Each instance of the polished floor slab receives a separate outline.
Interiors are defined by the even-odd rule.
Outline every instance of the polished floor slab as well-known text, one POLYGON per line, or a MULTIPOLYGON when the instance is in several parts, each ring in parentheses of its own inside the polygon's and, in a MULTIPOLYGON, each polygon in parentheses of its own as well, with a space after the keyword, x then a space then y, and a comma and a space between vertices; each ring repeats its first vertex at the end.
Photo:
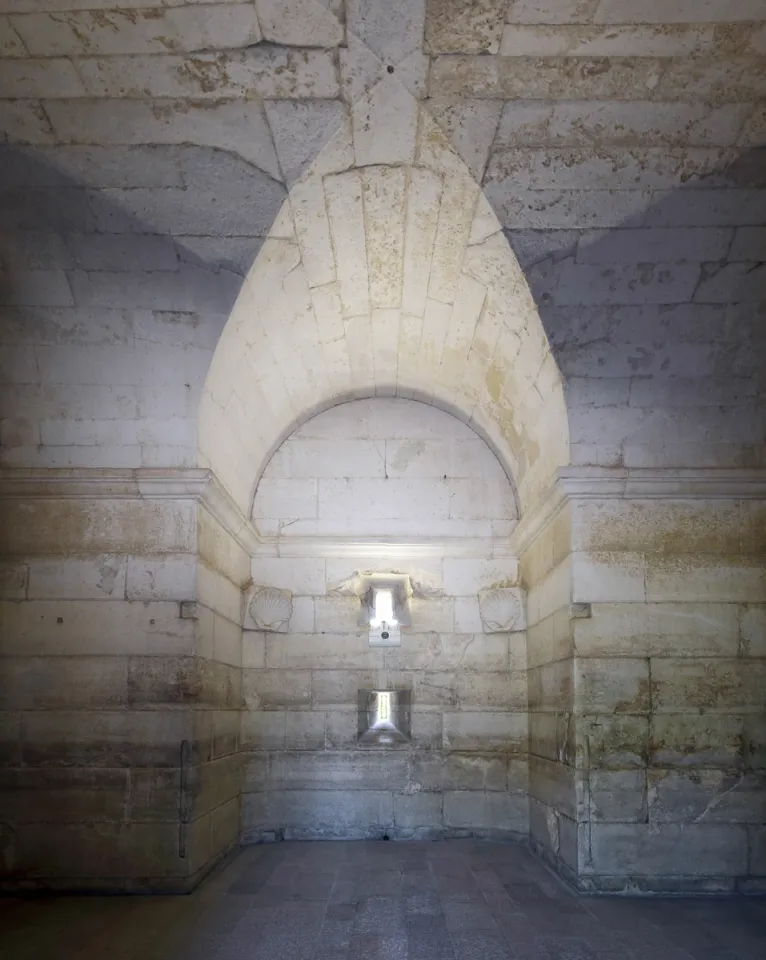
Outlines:
POLYGON ((58 897, 0 900, 0 957, 15 960, 764 960, 766 956, 766 899, 634 899, 577 897, 521 846, 467 840, 432 843, 286 843, 246 848, 189 897, 58 897))

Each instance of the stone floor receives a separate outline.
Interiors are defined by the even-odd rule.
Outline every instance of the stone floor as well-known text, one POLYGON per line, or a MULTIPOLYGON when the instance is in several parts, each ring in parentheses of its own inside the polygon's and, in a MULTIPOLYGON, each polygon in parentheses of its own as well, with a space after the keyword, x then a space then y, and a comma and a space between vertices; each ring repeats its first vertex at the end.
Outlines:
POLYGON ((60 897, 0 900, 0 957, 10 960, 693 960, 764 960, 766 956, 766 899, 609 899, 576 897, 522 847, 469 841, 433 843, 288 843, 247 848, 189 897, 60 897))

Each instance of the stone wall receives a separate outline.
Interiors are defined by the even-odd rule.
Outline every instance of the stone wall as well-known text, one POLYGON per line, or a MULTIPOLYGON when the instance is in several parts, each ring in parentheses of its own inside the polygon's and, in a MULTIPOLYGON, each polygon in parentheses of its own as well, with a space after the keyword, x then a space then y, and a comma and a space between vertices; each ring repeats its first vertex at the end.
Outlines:
POLYGON ((560 507, 522 546, 520 559, 521 581, 527 592, 527 655, 529 690, 530 838, 533 848, 571 880, 577 876, 576 836, 578 819, 575 792, 574 717, 574 668, 572 634, 571 582, 572 572, 571 541, 571 512, 567 503, 560 507))
POLYGON ((762 499, 696 498, 693 484, 686 483, 684 493, 660 500, 643 498, 638 490, 627 499, 574 501, 573 509, 572 600, 590 603, 590 618, 572 620, 574 652, 574 699, 578 804, 581 810, 578 849, 580 885, 587 889, 715 890, 761 890, 766 882, 763 847, 766 830, 766 777, 764 765, 766 665, 765 630, 764 509, 762 499))
POLYGON ((256 493, 254 510, 260 530, 280 534, 273 548, 280 556, 256 556, 252 569, 254 583, 292 590, 293 612, 288 634, 245 632, 243 746, 246 760, 243 837, 249 841, 272 837, 348 837, 477 835, 523 837, 527 832, 527 711, 525 637, 520 621, 517 632, 484 634, 477 593, 488 586, 516 584, 518 561, 498 551, 491 533, 507 535, 516 523, 512 488, 492 452, 463 424, 433 408, 403 400, 378 399, 341 405, 306 423, 274 456, 256 493), (401 648, 370 648, 367 632, 358 627, 359 599, 337 594, 337 588, 357 571, 407 571, 415 582, 411 628, 403 628, 401 648), (412 743, 389 747, 357 744, 357 690, 392 686, 412 691, 412 743))
POLYGON ((247 562, 198 501, 200 484, 174 477, 143 477, 114 471, 97 479, 47 475, 4 483, 0 499, 6 554, 3 560, 0 640, 3 743, 0 800, 4 878, 6 886, 129 890, 190 888, 237 837, 239 781, 237 764, 241 642, 239 589, 249 574, 247 562))

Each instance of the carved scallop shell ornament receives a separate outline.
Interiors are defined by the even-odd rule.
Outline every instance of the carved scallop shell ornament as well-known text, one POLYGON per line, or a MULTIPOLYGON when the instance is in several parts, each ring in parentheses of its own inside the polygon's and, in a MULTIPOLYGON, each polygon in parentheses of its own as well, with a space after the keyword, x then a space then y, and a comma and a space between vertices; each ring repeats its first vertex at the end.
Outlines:
POLYGON ((257 629, 268 632, 286 633, 292 612, 292 594, 288 591, 270 587, 256 587, 248 606, 249 612, 257 629))
POLYGON ((523 607, 518 591, 511 588, 498 588, 481 592, 479 596, 479 611, 485 633, 511 632, 524 629, 523 607))

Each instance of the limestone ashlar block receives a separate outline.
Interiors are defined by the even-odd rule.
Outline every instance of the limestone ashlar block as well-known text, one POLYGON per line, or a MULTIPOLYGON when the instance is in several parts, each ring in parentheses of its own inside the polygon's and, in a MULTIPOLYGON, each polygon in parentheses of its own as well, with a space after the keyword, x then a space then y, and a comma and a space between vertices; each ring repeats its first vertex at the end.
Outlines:
POLYGON ((409 759, 409 781, 411 789, 418 791, 441 792, 445 790, 488 791, 506 791, 508 787, 508 774, 509 764, 520 764, 522 760, 516 757, 509 758, 493 753, 453 752, 442 752, 440 743, 438 751, 417 753, 409 759))
POLYGON ((236 666, 196 657, 130 657, 128 663, 128 700, 132 706, 164 704, 201 704, 223 708, 238 708, 241 704, 241 672, 236 666))
POLYGON ((362 610, 359 598, 333 595, 321 597, 317 597, 314 604, 315 622, 315 627, 317 634, 360 634, 360 628, 359 620, 362 610))
POLYGON ((527 633, 526 654, 528 667, 537 667, 553 661, 570 659, 574 653, 572 621, 569 607, 561 607, 539 622, 528 628, 527 633))
POLYGON ((213 760, 239 753, 240 749, 241 729, 241 713, 239 709, 227 709, 225 710, 201 711, 197 713, 210 713, 212 724, 212 742, 209 756, 213 760))
POLYGON ((4 560, 0 562, 0 601, 8 600, 15 601, 27 599, 29 567, 27 563, 4 560))
POLYGON ((116 602, 107 600, 76 601, 72 600, 0 602, 0 651, 5 655, 31 656, 38 655, 95 655, 119 657, 134 654, 178 655, 192 652, 194 647, 194 621, 181 619, 178 602, 116 602))
MULTIPOLYGON (((522 188, 512 191, 496 184, 489 184, 485 193, 503 228, 507 230, 548 230, 602 228, 618 228, 628 222, 642 226, 650 200, 649 191, 631 190, 562 190, 551 188, 533 190, 522 188)), ((683 225, 689 222, 682 219, 680 223, 667 225, 683 225)))
POLYGON ((0 52, 3 56, 8 58, 25 56, 26 51, 18 33, 14 30, 10 20, 7 16, 0 18, 0 52))
POLYGON ((573 602, 642 602, 646 596, 645 577, 645 560, 643 554, 626 552, 622 553, 601 551, 590 551, 573 553, 572 572, 573 579, 572 596, 573 602))
POLYGON ((406 790, 409 779, 409 759, 404 752, 342 751, 323 751, 319 752, 279 753, 268 754, 268 764, 248 761, 244 784, 245 793, 249 790, 340 790, 406 790))
POLYGON ((285 745, 287 749, 308 750, 324 750, 326 745, 325 728, 326 714, 321 711, 309 711, 295 712, 287 711, 285 715, 285 745))
POLYGON ((311 688, 312 671, 280 670, 264 670, 244 669, 243 674, 243 700, 247 710, 286 710, 309 709, 312 701, 311 688))
POLYGON ((26 766, 86 766, 107 768, 140 767, 170 767, 178 765, 182 740, 192 740, 191 718, 188 711, 169 710, 115 711, 49 711, 26 712, 22 719, 22 757, 26 766))
POLYGON ((250 577, 251 573, 250 565, 251 559, 247 553, 209 512, 205 507, 201 506, 198 511, 197 521, 198 545, 198 554, 208 567, 217 571, 237 585, 244 585, 250 577))
POLYGON ((742 648, 739 654, 749 657, 766 657, 766 605, 760 604, 749 604, 741 608, 740 618, 741 628, 742 648))
POLYGON ((17 767, 21 765, 22 755, 22 713, 17 711, 2 711, 0 715, 0 767, 17 767))
MULTIPOLYGON (((332 439, 292 438, 286 440, 271 460, 264 474, 267 479, 312 479, 323 478, 332 479, 340 476, 358 478, 382 478, 387 475, 380 450, 380 441, 371 439, 332 439)), ((304 565, 310 561, 304 560, 304 565)))
POLYGON ((609 713, 644 714, 650 711, 650 689, 649 660, 632 658, 577 658, 574 662, 574 707, 576 713, 609 713))
POLYGON ((739 653, 739 605, 732 603, 669 603, 658 604, 610 603, 594 603, 590 619, 573 621, 574 646, 578 655, 588 657, 596 655, 611 656, 643 655, 647 656, 734 657, 739 653))
POLYGON ((392 4, 382 9, 374 0, 348 0, 346 12, 348 33, 358 38, 375 53, 377 58, 395 64, 419 48, 423 34, 426 15, 426 0, 409 0, 392 4))
POLYGON ((282 711, 266 712, 244 711, 242 715, 241 728, 241 745, 243 751, 284 750, 286 741, 286 713, 282 711))
POLYGON ((11 100, 1 102, 0 107, 0 121, 10 137, 21 139, 24 143, 40 144, 50 144, 54 138, 51 130, 50 123, 38 101, 11 100))
POLYGON ((257 0, 256 9, 264 40, 272 43, 293 46, 324 47, 329 48, 339 46, 344 40, 344 28, 335 6, 318 4, 310 0, 290 0, 286 3, 282 0, 257 0))
POLYGON ((284 830, 285 838, 298 838, 302 835, 331 838, 361 838, 378 836, 393 823, 393 798, 389 791, 343 791, 286 790, 245 794, 243 798, 243 821, 247 826, 244 831, 245 839, 250 832, 284 830))
POLYGON ((527 748, 527 713, 489 712, 463 712, 457 713, 445 711, 443 717, 443 745, 445 749, 459 751, 495 752, 510 754, 525 753, 527 748))
POLYGON ((749 846, 749 856, 750 870, 751 874, 757 877, 761 877, 766 876, 766 829, 762 826, 752 826, 748 828, 749 846))
POLYGON ((687 144, 691 146, 727 146, 735 144, 750 107, 744 104, 726 104, 714 107, 703 103, 607 101, 589 101, 582 103, 559 101, 554 103, 509 101, 504 104, 496 141, 498 147, 506 148, 522 142, 542 145, 591 147, 595 135, 603 145, 646 146, 687 144))
MULTIPOLYGON (((65 769, 57 768, 25 769, 4 769, 0 774, 0 809, 3 822, 11 824, 38 823, 42 824, 123 822, 129 806, 129 785, 130 771, 123 769, 65 769)), ((175 794, 175 809, 163 819, 172 820, 178 810, 178 790, 175 794)))
MULTIPOLYGON (((634 23, 622 23, 606 27, 600 24, 555 25, 551 24, 507 24, 502 37, 499 53, 504 56, 568 56, 617 57, 642 55, 652 57, 714 56, 720 49, 720 40, 715 25, 706 22, 699 25, 665 23, 638 25, 634 23)), ((744 23, 739 31, 734 28, 733 33, 742 39, 742 52, 757 53, 757 44, 748 43, 748 28, 744 23)))
POLYGON ((457 702, 462 709, 479 711, 483 710, 498 711, 502 710, 524 712, 527 708, 527 679, 525 670, 505 673, 469 673, 457 675, 455 690, 457 702))
POLYGON ((203 872, 209 867, 210 863, 216 860, 229 851, 238 843, 240 830, 240 820, 241 804, 239 796, 234 796, 210 810, 210 852, 207 864, 203 861, 200 868, 203 872))
MULTIPOLYGON (((713 23, 758 20, 762 18, 763 10, 759 7, 758 0, 743 0, 736 4, 727 3, 726 0, 712 0, 702 8, 692 0, 681 0, 673 10, 673 21, 677 23, 713 23)), ((642 0, 638 4, 628 0, 604 0, 594 13, 593 20, 598 23, 665 23, 668 19, 668 10, 660 0, 642 0)))
POLYGON ((72 63, 64 59, 53 58, 49 59, 25 59, 4 60, 0 65, 0 82, 3 90, 14 90, 21 98, 54 97, 76 97, 85 95, 84 85, 78 76, 72 63))
POLYGON ((537 756, 529 756, 529 789, 530 795, 546 806, 573 819, 582 819, 578 801, 577 776, 574 768, 563 763, 549 761, 537 756))
POLYGON ((616 769, 645 767, 649 756, 650 719, 647 715, 589 714, 578 716, 575 735, 576 763, 578 768, 616 769))
POLYGON ((18 827, 15 831, 11 856, 15 867, 6 880, 33 883, 38 880, 47 886, 57 882, 64 886, 111 890, 117 886, 142 889, 142 882, 130 878, 143 877, 144 888, 158 883, 182 880, 190 871, 190 862, 178 856, 178 823, 147 824, 143 823, 42 824, 36 823, 18 827))
POLYGON ((443 798, 438 794, 432 794, 416 793, 414 794, 395 794, 393 798, 394 810, 394 821, 396 828, 408 831, 422 829, 432 830, 440 827, 443 821, 442 814, 443 798))
POLYGON ((243 668, 257 668, 261 669, 265 668, 265 634, 258 632, 245 630, 242 634, 241 645, 242 643, 241 664, 243 668))
MULTIPOLYGON (((424 670, 445 671, 459 669, 493 672, 507 670, 509 665, 509 637, 504 634, 414 634, 407 632, 402 634, 402 647, 385 651, 385 664, 387 668, 399 670, 424 670)), ((518 662, 518 657, 515 663, 517 669, 523 669, 523 662, 518 662)), ((376 666, 378 662, 368 662, 360 666, 376 666)))
POLYGON ((342 705, 351 706, 356 703, 358 690, 363 688, 375 689, 378 685, 376 672, 371 670, 342 670, 324 669, 312 671, 311 680, 312 703, 317 706, 325 706, 342 705))
POLYGON ((528 684, 528 701, 530 711, 548 713, 571 712, 573 708, 574 686, 574 675, 573 660, 566 659, 530 668, 527 672, 528 684))
POLYGON ((234 3, 216 7, 213 17, 205 7, 186 6, 155 11, 141 11, 135 16, 132 11, 115 10, 104 14, 99 22, 83 11, 69 13, 65 22, 49 13, 15 15, 12 22, 32 56, 75 56, 79 54, 108 54, 155 53, 166 54, 168 50, 167 36, 173 37, 173 48, 178 51, 191 51, 222 47, 239 47, 243 44, 257 43, 261 38, 255 10, 251 5, 234 3))
POLYGON ((196 549, 194 503, 187 501, 150 500, 31 500, 5 500, 2 505, 2 519, 7 553, 43 556, 50 553, 80 555, 88 553, 143 554, 177 552, 192 552, 196 549), (50 537, 53 529, 56 537, 50 537))
POLYGON ((586 775, 581 785, 587 807, 584 818, 594 822, 644 823, 649 819, 647 808, 647 775, 644 769, 614 770, 591 769, 586 775))
POLYGON ((429 91, 435 95, 452 95, 511 100, 520 99, 611 100, 615 99, 634 100, 653 99, 652 93, 660 77, 663 62, 650 58, 616 58, 606 71, 593 70, 587 59, 573 69, 571 61, 566 58, 496 57, 449 55, 435 57, 432 62, 429 91))
POLYGON ((47 101, 47 110, 58 140, 71 144, 98 142, 102 146, 155 145, 176 145, 192 143, 215 148, 227 142, 233 152, 276 178, 280 175, 278 163, 261 102, 244 103, 230 100, 190 107, 186 101, 166 100, 162 105, 167 108, 168 119, 159 119, 156 114, 157 104, 136 100, 110 100, 105 99, 47 101), (233 142, 230 133, 238 128, 238 123, 248 123, 257 139, 256 143, 243 135, 233 142), (223 133, 228 127, 229 135, 223 133))
POLYGON ((706 713, 741 714, 763 712, 766 677, 766 660, 728 659, 689 659, 653 658, 652 663, 652 702, 655 713, 676 713, 680 711, 706 713))
POLYGON ((487 560, 477 560, 465 558, 445 558, 443 562, 444 590, 448 596, 473 596, 483 589, 516 586, 518 577, 518 561, 514 558, 487 560))
POLYGON ((656 191, 653 204, 647 211, 644 225, 657 227, 756 226, 762 225, 766 201, 761 190, 731 187, 726 189, 716 189, 706 190, 694 188, 672 191, 656 191))
POLYGON ((165 555, 158 557, 134 556, 127 557, 127 570, 126 599, 131 600, 193 600, 197 594, 196 586, 197 558, 191 554, 165 555))
POLYGON ((513 796, 501 793, 472 791, 446 791, 443 800, 445 826, 466 829, 482 829, 505 834, 517 834, 522 837, 528 833, 528 804, 526 796, 513 796))
POLYGON ((384 653, 382 649, 370 648, 368 634, 356 633, 315 634, 307 635, 290 634, 284 635, 269 634, 265 635, 266 653, 266 664, 268 668, 295 669, 369 669, 382 668, 384 663, 384 653))
POLYGON ((573 764, 575 760, 575 726, 571 713, 549 713, 529 712, 529 749, 530 755, 534 755, 550 761, 573 764))
POLYGON ((66 657, 47 656, 43 657, 4 657, 2 663, 3 669, 0 684, 0 706, 5 710, 30 710, 107 709, 126 705, 128 700, 128 659, 123 657, 66 657))
POLYGON ((426 44, 430 54, 451 53, 498 53, 507 7, 505 0, 487 0, 479 4, 466 5, 457 0, 442 0, 442 2, 428 4, 426 23, 426 44))
MULTIPOLYGON (((443 718, 441 712, 431 712, 419 711, 411 718, 411 733, 412 741, 419 750, 435 750, 440 749, 443 741, 443 718)), ((330 717, 328 713, 327 724, 327 741, 330 745, 331 723, 330 717)))
MULTIPOLYGON (((514 183, 526 189, 547 189, 553 182, 561 189, 677 189, 688 179, 695 177, 715 177, 728 155, 726 148, 706 147, 632 147, 629 153, 618 146, 603 146, 596 152, 586 147, 531 147, 514 145, 493 151, 485 178, 485 185, 495 184, 510 190, 514 183), (546 177, 546 161, 551 166, 546 177)), ((629 303, 634 288, 644 291, 647 299, 655 300, 663 290, 669 302, 673 302, 693 274, 681 269, 672 269, 667 265, 682 260, 679 252, 666 247, 670 255, 666 262, 661 249, 646 246, 643 253, 645 263, 667 264, 654 272, 647 268, 643 272, 623 270, 580 270, 565 261, 552 277, 559 289, 565 279, 567 288, 575 288, 579 278, 581 296, 588 296, 585 287, 589 279, 594 283, 594 295, 607 289, 613 296, 620 295, 629 303)), ((631 260, 615 257, 605 262, 627 267, 631 260)), ((693 256, 693 246, 686 260, 701 262, 705 257, 693 256)), ((639 231, 638 236, 652 236, 652 231, 639 231)), ((595 299, 580 302, 600 302, 595 299)))
POLYGON ((712 713, 706 710, 703 714, 692 712, 685 703, 674 713, 664 712, 653 715, 650 722, 649 749, 649 763, 654 767, 722 768, 730 770, 743 769, 747 761, 746 733, 748 718, 739 713, 712 713))
MULTIPOLYGON (((591 230, 581 234, 577 243, 576 261, 580 263, 601 264, 623 264, 632 262, 671 263, 681 258, 694 262, 708 262, 720 261, 731 255, 729 251, 732 241, 733 229, 724 227, 692 228, 625 229, 613 231, 591 230)), ((749 259, 741 256, 733 259, 749 259)))
POLYGON ((234 799, 238 798, 241 792, 242 780, 242 759, 240 755, 234 754, 194 766, 190 770, 190 807, 193 819, 216 809, 234 799))
POLYGON ((721 877, 744 876, 747 872, 747 834, 744 826, 715 824, 597 824, 591 826, 592 869, 588 872, 617 876, 634 876, 638 874, 650 877, 676 877, 682 872, 685 877, 721 877))
POLYGON ((763 774, 714 770, 701 770, 648 770, 648 812, 650 821, 684 823, 742 823, 763 824, 766 817, 766 778, 763 774))

